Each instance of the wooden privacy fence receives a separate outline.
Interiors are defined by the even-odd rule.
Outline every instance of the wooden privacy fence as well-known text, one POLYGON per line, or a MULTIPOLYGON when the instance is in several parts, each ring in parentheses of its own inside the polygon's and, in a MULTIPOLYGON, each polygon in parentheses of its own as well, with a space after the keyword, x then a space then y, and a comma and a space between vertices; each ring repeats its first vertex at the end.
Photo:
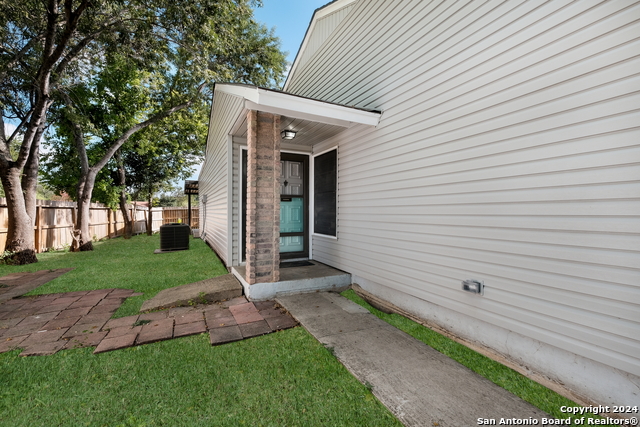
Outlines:
MULTIPOLYGON (((38 199, 37 204, 34 230, 36 251, 41 252, 52 249, 60 249, 72 244, 73 240, 71 233, 77 212, 76 202, 44 201, 38 199)), ((90 233, 94 240, 117 237, 124 235, 124 220, 121 210, 114 211, 100 204, 92 204, 90 210, 90 233)), ((152 231, 159 231, 160 226, 166 223, 176 222, 179 217, 186 224, 188 212, 186 208, 167 208, 157 207, 152 209, 152 231)), ((0 248, 4 248, 8 229, 8 213, 5 199, 0 197, 0 248)), ((133 234, 145 233, 148 213, 147 208, 138 207, 136 211, 133 234)), ((192 227, 197 229, 198 215, 198 209, 192 209, 192 227)), ((133 213, 133 206, 128 209, 133 213)))
MULTIPOLYGON (((188 208, 170 207, 163 207, 163 224, 181 222, 187 224, 189 216, 189 212, 188 208)), ((191 208, 191 228, 199 228, 199 208, 191 208)))

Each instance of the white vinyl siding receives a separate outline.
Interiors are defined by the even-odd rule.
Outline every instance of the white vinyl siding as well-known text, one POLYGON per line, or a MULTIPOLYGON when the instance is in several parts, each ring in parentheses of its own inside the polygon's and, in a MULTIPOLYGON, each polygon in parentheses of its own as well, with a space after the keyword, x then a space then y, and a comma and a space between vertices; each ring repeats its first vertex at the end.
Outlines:
POLYGON ((303 68, 316 51, 321 47, 324 42, 347 15, 354 5, 352 3, 317 20, 314 26, 312 33, 309 35, 305 49, 302 53, 297 65, 299 68, 303 68))
POLYGON ((325 143, 339 146, 339 240, 312 238, 313 258, 372 281, 633 374, 640 375, 640 6, 632 1, 448 2, 361 0, 301 70, 287 84, 291 93, 338 103, 384 111, 377 129, 356 126, 325 143), (486 293, 480 298, 460 290, 463 279, 484 279, 486 293))
POLYGON ((229 153, 231 149, 228 135, 234 122, 243 108, 243 99, 218 92, 214 98, 206 149, 206 162, 199 175, 199 194, 207 196, 206 206, 203 210, 206 214, 206 218, 202 218, 203 224, 203 237, 222 259, 226 266, 231 265, 228 256, 228 244, 229 194, 228 181, 231 165, 229 165, 229 153))

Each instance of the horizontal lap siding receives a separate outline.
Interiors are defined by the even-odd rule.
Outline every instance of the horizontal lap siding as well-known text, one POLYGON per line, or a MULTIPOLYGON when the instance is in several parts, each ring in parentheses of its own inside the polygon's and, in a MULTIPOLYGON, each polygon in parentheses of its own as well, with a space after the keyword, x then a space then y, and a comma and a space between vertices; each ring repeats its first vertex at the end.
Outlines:
POLYGON ((320 19, 316 22, 311 35, 310 35, 305 49, 298 62, 298 67, 303 67, 304 65, 322 45, 353 7, 352 3, 320 19))
POLYGON ((207 199, 205 209, 201 209, 207 217, 202 219, 204 238, 214 249, 227 265, 231 265, 227 259, 228 250, 228 217, 229 213, 228 200, 228 175, 229 171, 228 158, 229 143, 228 136, 231 128, 243 107, 242 99, 221 93, 216 93, 214 98, 207 142, 206 161, 199 176, 199 192, 201 196, 206 195, 207 199))
POLYGON ((361 0, 304 68, 287 85, 296 94, 384 111, 378 128, 355 127, 333 139, 339 148, 338 241, 315 236, 312 257, 367 279, 640 376, 640 5, 633 1, 531 2, 390 2, 361 0), (485 295, 479 298, 460 291, 460 281, 471 278, 485 280, 485 295), (376 38, 367 34, 367 28, 376 28, 376 38))

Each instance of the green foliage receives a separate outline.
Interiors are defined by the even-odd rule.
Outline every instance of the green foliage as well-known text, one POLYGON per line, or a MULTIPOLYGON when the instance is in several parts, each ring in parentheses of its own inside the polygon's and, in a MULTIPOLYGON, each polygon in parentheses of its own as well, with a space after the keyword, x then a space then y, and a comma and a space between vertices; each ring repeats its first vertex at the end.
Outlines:
MULTIPOLYGON (((114 207, 114 198, 121 190, 114 185, 112 175, 116 165, 106 165, 115 151, 133 135, 150 125, 157 127, 122 149, 146 157, 147 171, 154 176, 174 177, 182 175, 202 152, 213 83, 217 81, 249 83, 272 88, 283 81, 286 63, 277 38, 267 29, 253 19, 251 7, 261 3, 253 0, 101 0, 47 1, 25 0, 0 3, 0 127, 6 119, 23 122, 19 127, 24 135, 37 135, 20 143, 19 150, 11 150, 3 131, 0 135, 0 173, 6 175, 10 168, 18 168, 25 184, 35 182, 38 167, 33 163, 39 156, 40 124, 46 122, 49 126, 47 154, 43 163, 44 179, 54 191, 76 195, 76 183, 89 176, 88 185, 81 187, 84 199, 92 196, 93 176, 86 171, 89 166, 99 172, 95 192, 98 199, 114 207), (152 167, 161 164, 147 159, 164 155, 178 158, 160 173, 152 167), (22 152, 22 161, 14 164, 18 152, 22 152), (158 151, 151 150, 157 145, 164 147, 158 151), (79 164, 84 178, 79 180, 79 164)), ((25 217, 27 212, 15 211, 14 217, 25 217)), ((30 189, 23 193, 26 197, 36 197, 30 189)))
POLYGON ((10 265, 14 265, 13 258, 16 253, 17 252, 11 251, 3 251, 0 255, 0 264, 10 265))

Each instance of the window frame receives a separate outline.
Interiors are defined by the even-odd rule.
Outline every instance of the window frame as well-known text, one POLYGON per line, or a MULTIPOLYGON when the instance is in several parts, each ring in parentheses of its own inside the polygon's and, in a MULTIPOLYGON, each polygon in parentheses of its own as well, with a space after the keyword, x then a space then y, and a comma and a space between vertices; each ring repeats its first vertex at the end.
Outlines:
POLYGON ((338 146, 334 146, 332 147, 312 155, 313 159, 311 170, 311 189, 312 193, 310 211, 310 223, 312 226, 311 235, 336 240, 338 240, 338 177, 339 157, 338 146), (336 151, 335 182, 335 235, 326 234, 316 231, 315 225, 316 189, 315 185, 316 177, 316 157, 324 155, 332 151, 336 151))

